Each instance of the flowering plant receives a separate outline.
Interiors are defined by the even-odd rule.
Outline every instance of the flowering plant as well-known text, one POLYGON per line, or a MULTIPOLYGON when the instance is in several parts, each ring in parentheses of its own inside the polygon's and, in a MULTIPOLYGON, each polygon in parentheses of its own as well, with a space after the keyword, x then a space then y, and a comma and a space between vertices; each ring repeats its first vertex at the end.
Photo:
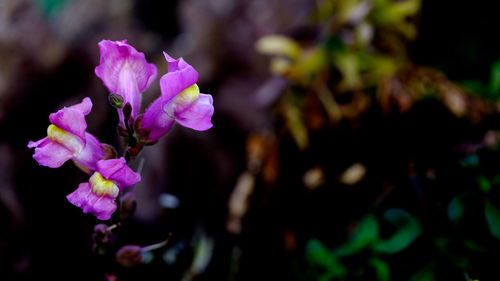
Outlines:
MULTIPOLYGON (((49 115, 50 124, 47 130, 47 137, 37 141, 30 141, 27 147, 35 149, 33 157, 40 165, 56 169, 71 159, 76 166, 90 175, 89 181, 80 184, 76 190, 67 196, 69 202, 82 209, 83 213, 91 213, 99 220, 110 220, 117 207, 119 195, 130 200, 132 192, 125 189, 140 182, 141 178, 140 174, 129 167, 129 162, 147 145, 153 145, 172 128, 174 123, 202 132, 212 127, 211 118, 214 111, 212 96, 200 93, 197 84, 198 72, 182 58, 174 59, 164 52, 165 58, 168 64, 168 72, 160 78, 161 95, 141 114, 142 93, 150 87, 157 77, 157 69, 155 65, 147 62, 143 53, 139 52, 125 41, 102 40, 98 45, 100 49, 100 63, 95 69, 95 74, 99 77, 110 92, 109 101, 117 110, 119 118, 118 131, 123 138, 126 149, 123 157, 117 157, 118 153, 113 146, 99 142, 97 138, 87 131, 86 115, 90 114, 92 107, 91 98, 85 97, 81 103, 66 107, 49 115)), ((95 228, 96 234, 108 232, 120 225, 119 221, 110 227, 99 225, 95 228)))

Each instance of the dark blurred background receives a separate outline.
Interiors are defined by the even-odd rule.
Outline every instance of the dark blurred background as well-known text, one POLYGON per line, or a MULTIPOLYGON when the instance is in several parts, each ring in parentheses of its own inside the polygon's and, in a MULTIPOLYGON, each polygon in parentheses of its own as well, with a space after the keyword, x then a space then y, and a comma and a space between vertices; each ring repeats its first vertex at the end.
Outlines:
MULTIPOLYGON (((499 6, 494 1, 360 0, 186 0, 182 1, 124 0, 0 0, 0 280, 415 280, 497 280, 500 243, 500 113, 500 44, 497 38, 499 6), (101 222, 67 202, 65 197, 89 177, 69 163, 57 169, 38 166, 27 143, 45 137, 49 114, 89 96, 95 105, 87 119, 89 132, 123 152, 122 140, 116 135, 117 113, 107 102, 108 91, 93 72, 99 61, 98 42, 102 40, 126 40, 158 67, 159 77, 168 71, 161 51, 183 58, 198 70, 200 91, 214 96, 213 128, 203 133, 177 126, 157 144, 146 148, 131 166, 142 167, 142 180, 133 191, 138 204, 134 215, 113 232, 115 242, 105 254, 95 251, 94 226, 101 222), (142 253, 141 263, 127 268, 115 260, 116 249, 129 244, 145 246, 160 242, 171 236, 165 247, 142 253)), ((143 109, 161 94, 157 81, 143 95, 143 109)))

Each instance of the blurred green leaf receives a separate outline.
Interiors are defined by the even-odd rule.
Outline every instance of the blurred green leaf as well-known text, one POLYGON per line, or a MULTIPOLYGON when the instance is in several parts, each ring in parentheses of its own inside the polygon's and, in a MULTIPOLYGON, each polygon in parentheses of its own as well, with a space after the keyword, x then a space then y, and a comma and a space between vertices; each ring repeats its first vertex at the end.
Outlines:
POLYGON ((500 210, 499 210, 489 202, 487 201, 485 205, 485 215, 489 229, 492 235, 498 239, 500 239, 500 210))
POLYGON ((466 240, 463 242, 465 247, 469 250, 479 252, 483 252, 484 250, 483 248, 474 241, 470 240, 466 240))
POLYGON ((292 103, 289 102, 284 104, 284 115, 287 126, 289 129, 291 134, 297 145, 300 149, 304 149, 308 146, 309 140, 308 132, 300 109, 292 103))
POLYGON ((411 276, 410 281, 434 281, 435 279, 433 269, 434 266, 431 264, 420 270, 416 272, 416 273, 411 276))
POLYGON ((345 89, 351 89, 355 88, 360 85, 361 81, 359 75, 360 74, 359 63, 357 55, 353 52, 343 52, 335 55, 333 59, 333 63, 341 73, 343 78, 341 85, 345 89))
POLYGON ((488 194, 491 189, 491 184, 488 179, 484 176, 483 175, 479 175, 476 179, 479 186, 482 191, 488 194))
POLYGON ((368 215, 359 221, 358 225, 354 232, 352 233, 349 241, 338 248, 334 251, 334 256, 341 257, 351 255, 356 253, 360 251, 378 239, 378 223, 373 215, 368 215))
POLYGON ((382 240, 375 245, 374 249, 379 252, 389 254, 393 254, 402 250, 409 246, 421 233, 421 229, 420 225, 416 219, 404 210, 400 209, 388 209, 384 214, 384 218, 399 228, 389 239, 382 240))
POLYGON ((500 174, 498 174, 491 179, 491 183, 494 185, 499 185, 500 183, 500 174))
POLYGON ((310 48, 310 49, 303 51, 298 59, 296 64, 294 67, 296 72, 300 73, 303 75, 313 75, 317 73, 322 69, 326 67, 326 57, 325 52, 323 48, 310 48))
POLYGON ((415 14, 419 11, 420 7, 420 0, 406 0, 397 2, 389 1, 378 1, 377 4, 382 7, 374 12, 373 17, 374 21, 379 24, 389 24, 397 22, 401 22, 407 17, 415 14))
POLYGON ((312 239, 308 241, 306 248, 306 255, 308 260, 312 265, 321 267, 325 269, 326 271, 321 277, 320 279, 329 280, 334 277, 344 276, 347 272, 347 269, 340 263, 330 250, 325 247, 318 239, 312 239))
POLYGON ((485 91, 484 87, 485 88, 482 82, 478 80, 463 80, 465 81, 461 81, 460 83, 464 88, 470 92, 477 94, 481 94, 485 91))
POLYGON ((370 79, 374 82, 378 81, 382 77, 386 77, 394 75, 398 71, 398 66, 394 58, 389 56, 373 54, 365 53, 359 53, 359 59, 362 66, 362 70, 367 71, 370 79))
POLYGON ((500 60, 496 60, 498 61, 495 61, 491 68, 490 81, 489 89, 492 94, 497 98, 500 93, 500 60))
POLYGON ((373 266, 375 268, 376 272, 377 280, 382 281, 389 281, 390 279, 390 269, 388 264, 382 260, 377 258, 372 258, 374 259, 370 259, 369 264, 373 266))
POLYGON ((461 197, 459 196, 455 196, 450 202, 448 206, 448 216, 450 220, 456 223, 460 220, 464 213, 465 208, 461 197))
POLYGON ((328 37, 327 38, 324 43, 324 47, 327 52, 330 53, 336 53, 345 52, 346 48, 345 44, 342 41, 338 36, 333 35, 328 37))

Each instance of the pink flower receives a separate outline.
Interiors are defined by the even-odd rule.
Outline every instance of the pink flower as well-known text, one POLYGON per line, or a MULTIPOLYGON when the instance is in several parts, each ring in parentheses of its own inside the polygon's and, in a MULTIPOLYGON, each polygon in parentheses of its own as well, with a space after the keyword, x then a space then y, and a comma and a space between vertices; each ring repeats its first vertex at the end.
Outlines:
POLYGON ((156 141, 162 136, 167 133, 175 122, 185 127, 200 131, 206 130, 212 127, 211 118, 214 111, 212 95, 201 94, 196 83, 198 79, 198 74, 195 69, 181 58, 176 60, 172 58, 164 51, 164 55, 168 63, 168 73, 162 76, 160 80, 161 96, 150 105, 142 117, 139 128, 147 134, 147 141, 156 141))
POLYGON ((40 165, 55 168, 59 167, 71 158, 77 166, 86 172, 92 171, 96 169, 96 162, 106 157, 105 152, 100 142, 92 135, 86 132, 87 125, 84 116, 89 114, 92 107, 92 101, 87 97, 78 104, 69 107, 65 107, 55 113, 49 114, 49 119, 52 124, 48 127, 47 132, 48 136, 36 142, 30 141, 28 145, 29 148, 36 148, 33 157, 40 165))
POLYGON ((97 169, 87 183, 81 183, 75 191, 67 196, 67 199, 76 206, 81 208, 84 213, 91 213, 101 220, 108 220, 117 208, 115 200, 120 191, 139 182, 141 179, 140 175, 132 170, 128 167, 124 158, 103 160, 97 162, 97 169))
MULTIPOLYGON (((119 95, 123 98, 123 105, 130 104, 132 110, 131 117, 135 120, 140 111, 141 97, 141 93, 147 89, 156 78, 157 74, 157 69, 154 64, 147 63, 144 54, 139 52, 131 46, 127 44, 126 40, 112 42, 114 41, 104 40, 98 44, 100 49, 100 63, 95 69, 95 73, 103 82, 110 92, 119 95)), ((118 109, 120 124, 124 125, 124 116, 122 110, 118 109)))

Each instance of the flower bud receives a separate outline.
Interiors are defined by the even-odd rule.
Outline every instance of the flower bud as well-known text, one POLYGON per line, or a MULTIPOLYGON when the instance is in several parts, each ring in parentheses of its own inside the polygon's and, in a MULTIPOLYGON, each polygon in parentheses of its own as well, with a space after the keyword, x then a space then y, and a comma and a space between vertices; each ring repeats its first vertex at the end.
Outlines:
POLYGON ((108 97, 108 99, 111 105, 116 108, 123 108, 123 97, 119 95, 115 94, 110 94, 108 97))
POLYGON ((109 231, 109 227, 105 224, 97 224, 94 228, 94 234, 92 235, 94 239, 97 243, 100 243, 105 244, 111 242, 111 238, 112 234, 110 229, 109 231))
POLYGON ((132 110, 132 105, 131 107, 130 103, 127 103, 124 107, 123 105, 123 110, 124 118, 125 122, 128 122, 131 116, 132 110))
POLYGON ((104 255, 109 247, 114 241, 114 235, 112 232, 113 227, 109 227, 105 224, 97 224, 94 228, 94 232, 92 235, 94 242, 92 247, 94 252, 101 255, 104 255))
POLYGON ((141 263, 142 259, 141 252, 142 248, 140 246, 134 245, 126 245, 121 248, 116 254, 116 261, 121 265, 125 267, 131 267, 141 263))

